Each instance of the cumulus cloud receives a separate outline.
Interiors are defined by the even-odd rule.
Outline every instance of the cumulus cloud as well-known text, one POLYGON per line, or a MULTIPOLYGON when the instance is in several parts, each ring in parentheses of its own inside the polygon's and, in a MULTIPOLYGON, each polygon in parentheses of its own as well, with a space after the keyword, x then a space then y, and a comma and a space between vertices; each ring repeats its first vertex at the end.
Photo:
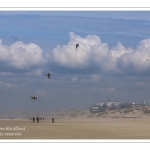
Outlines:
MULTIPOLYGON (((150 73, 150 39, 145 39, 139 42, 139 43, 135 49, 131 47, 126 48, 122 43, 118 42, 116 46, 112 48, 109 48, 108 44, 102 42, 99 36, 95 35, 87 35, 86 37, 82 37, 72 32, 69 33, 70 38, 69 42, 65 45, 58 45, 53 49, 52 53, 47 53, 45 57, 43 55, 43 50, 37 45, 33 43, 26 44, 20 41, 18 41, 9 46, 3 45, 0 38, 0 62, 2 62, 6 65, 19 69, 25 70, 29 71, 24 75, 35 75, 39 76, 42 75, 42 70, 39 68, 44 66, 48 62, 47 60, 53 61, 57 64, 64 67, 78 70, 79 69, 86 69, 94 67, 101 72, 111 74, 124 73, 122 72, 131 73, 150 73), (77 43, 79 43, 79 48, 75 48, 77 43), (35 70, 30 71, 31 68, 35 70)), ((77 77, 71 80, 77 83, 77 77)), ((93 81, 99 79, 93 76, 93 81)), ((0 74, 1 75, 6 74, 6 72, 0 73, 0 74)))
POLYGON ((72 32, 69 33, 70 37, 70 40, 67 45, 63 45, 62 48, 59 44, 53 51, 54 61, 63 66, 73 68, 84 68, 88 67, 92 63, 97 63, 102 64, 106 59, 108 60, 110 56, 108 52, 108 47, 106 43, 102 43, 100 38, 98 36, 94 35, 89 35, 84 38, 80 37, 81 36, 76 35, 72 32), (76 44, 79 43, 79 46, 76 50, 75 44, 76 44))
POLYGON ((118 46, 116 46, 110 50, 110 51, 112 55, 113 62, 116 62, 116 59, 125 54, 131 53, 135 51, 131 48, 126 48, 121 44, 123 43, 118 42, 117 45, 118 46))
POLYGON ((0 61, 6 63, 8 64, 6 65, 12 66, 18 69, 31 69, 29 68, 41 65, 40 66, 46 63, 46 59, 43 57, 42 53, 42 49, 37 45, 33 43, 26 44, 20 41, 18 41, 9 46, 4 45, 3 46, 2 41, 0 38, 0 61))
POLYGON ((67 44, 62 46, 58 45, 54 50, 53 48, 53 53, 52 55, 55 62, 56 63, 64 67, 66 67, 76 69, 85 69, 89 67, 90 66, 96 66, 101 72, 110 73, 132 72, 141 73, 148 71, 150 68, 150 39, 145 39, 143 40, 138 44, 136 49, 131 48, 133 47, 126 48, 126 47, 121 44, 123 43, 118 42, 116 46, 110 49, 107 43, 103 43, 100 38, 96 35, 88 35, 84 38, 83 38, 78 35, 76 35, 72 32, 69 33, 70 39, 70 40, 67 44), (79 46, 76 50, 75 44, 76 44, 79 43, 79 46))
MULTIPOLYGON (((83 38, 78 35, 76 35, 72 32, 69 33, 70 37, 70 40, 67 44, 62 46, 58 45, 53 51, 53 57, 55 62, 62 66, 70 68, 79 69, 84 69, 89 67, 90 66, 97 66, 102 69, 101 70, 106 72, 111 71, 117 71, 115 60, 113 63, 112 55, 111 51, 110 51, 108 46, 107 43, 102 43, 100 37, 99 37, 96 35, 88 35, 84 38, 83 38), (76 44, 79 43, 79 46, 76 50, 75 44, 76 44)), ((116 57, 115 54, 116 55, 114 51, 114 56, 115 57, 116 57)))
POLYGON ((127 71, 138 73, 142 73, 149 72, 150 66, 150 61, 149 63, 150 57, 150 39, 145 39, 141 41, 140 42, 140 43, 135 50, 133 50, 129 53, 125 53, 118 58, 117 61, 117 66, 121 69, 127 71))

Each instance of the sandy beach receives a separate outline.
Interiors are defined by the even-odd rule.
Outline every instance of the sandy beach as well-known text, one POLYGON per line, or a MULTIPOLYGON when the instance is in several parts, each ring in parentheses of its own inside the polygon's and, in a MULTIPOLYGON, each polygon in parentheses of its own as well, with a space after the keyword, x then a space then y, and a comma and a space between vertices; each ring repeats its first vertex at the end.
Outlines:
POLYGON ((91 118, 77 119, 79 118, 73 119, 55 119, 55 123, 52 123, 51 120, 41 120, 38 124, 37 122, 33 123, 32 120, 22 119, 1 119, 0 122, 0 139, 150 139, 150 118, 146 117, 144 118, 91 118))

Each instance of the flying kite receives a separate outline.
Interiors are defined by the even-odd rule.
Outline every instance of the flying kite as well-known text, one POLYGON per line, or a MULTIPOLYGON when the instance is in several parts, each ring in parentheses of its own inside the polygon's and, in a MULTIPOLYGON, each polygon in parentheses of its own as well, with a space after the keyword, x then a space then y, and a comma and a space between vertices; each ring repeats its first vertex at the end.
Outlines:
POLYGON ((79 44, 76 44, 76 50, 79 46, 79 44))
POLYGON ((30 97, 34 100, 36 100, 38 98, 34 96, 35 97, 30 97))
POLYGON ((47 76, 50 80, 50 76, 51 76, 49 72, 47 75, 47 76))

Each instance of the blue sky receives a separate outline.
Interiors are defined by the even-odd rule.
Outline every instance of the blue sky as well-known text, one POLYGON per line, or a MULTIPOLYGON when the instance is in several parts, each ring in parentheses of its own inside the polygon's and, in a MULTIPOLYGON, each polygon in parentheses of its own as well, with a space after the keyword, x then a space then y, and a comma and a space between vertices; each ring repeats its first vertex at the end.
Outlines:
POLYGON ((143 10, 128 10, 122 11, 124 10, 117 10, 116 8, 116 11, 108 10, 107 9, 103 11, 102 9, 98 11, 93 9, 94 10, 88 11, 84 10, 84 9, 81 11, 77 9, 78 10, 71 11, 67 10, 61 11, 62 10, 56 11, 58 10, 54 11, 50 10, 51 11, 29 11, 31 10, 23 11, 5 11, 1 11, 0 14, 5 15, 10 15, 23 14, 30 15, 47 16, 76 16, 80 17, 95 18, 110 18, 119 19, 142 20, 150 20, 149 13, 150 15, 150 12, 145 10, 144 10, 144 6, 143 9, 143 10))
POLYGON ((150 105, 149 83, 150 67, 150 32, 149 30, 150 26, 149 11, 73 11, 41 11, 37 12, 23 11, 1 11, 0 14, 0 64, 0 96, 0 110, 18 110, 41 111, 51 111, 59 109, 89 109, 91 105, 108 99, 116 101, 141 103, 145 102, 150 105), (35 101, 31 101, 30 96, 36 96, 39 98, 35 101), (51 80, 46 77, 47 71, 51 73, 51 80), (79 43, 79 48, 75 48, 75 43, 79 43))

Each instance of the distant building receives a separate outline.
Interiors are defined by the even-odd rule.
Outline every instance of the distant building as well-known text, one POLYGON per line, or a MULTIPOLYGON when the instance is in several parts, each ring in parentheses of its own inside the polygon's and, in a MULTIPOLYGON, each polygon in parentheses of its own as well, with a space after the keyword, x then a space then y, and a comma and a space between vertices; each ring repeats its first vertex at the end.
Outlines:
POLYGON ((120 108, 135 108, 136 104, 133 102, 131 103, 124 103, 120 104, 120 108))
POLYGON ((94 105, 90 107, 90 112, 93 113, 99 113, 100 111, 100 104, 96 103, 98 104, 94 104, 94 105))
POLYGON ((121 103, 118 101, 110 101, 108 98, 108 101, 103 101, 99 103, 95 104, 94 105, 90 107, 90 112, 93 113, 105 112, 107 110, 124 109, 122 108, 133 108, 143 106, 149 106, 145 104, 145 100, 143 103, 139 104, 135 104, 135 102, 127 103, 121 103))
POLYGON ((95 104, 94 105, 90 107, 90 112, 92 113, 96 113, 103 112, 107 110, 114 110, 119 108, 120 106, 120 102, 118 101, 110 101, 108 98, 108 101, 103 101, 99 103, 95 104))

